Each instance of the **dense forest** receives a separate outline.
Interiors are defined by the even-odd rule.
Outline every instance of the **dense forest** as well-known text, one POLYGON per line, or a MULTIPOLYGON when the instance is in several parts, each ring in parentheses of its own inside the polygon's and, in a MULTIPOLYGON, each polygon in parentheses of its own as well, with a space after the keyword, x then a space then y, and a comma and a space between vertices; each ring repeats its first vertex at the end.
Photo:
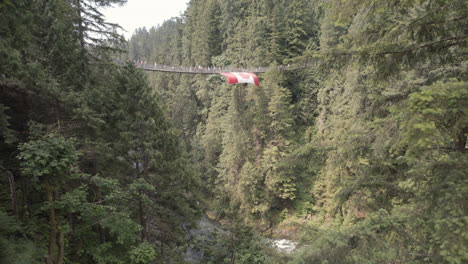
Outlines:
POLYGON ((185 255, 189 247, 202 253, 201 263, 291 263, 295 264, 400 263, 441 263, 459 264, 468 262, 468 1, 459 0, 191 0, 184 14, 151 28, 139 28, 128 41, 117 33, 119 26, 106 21, 101 11, 104 7, 126 4, 127 0, 0 0, 0 263, 17 264, 41 263, 52 264, 81 263, 118 264, 189 263, 185 255), (222 76, 145 72, 134 67, 134 61, 189 67, 269 67, 269 71, 259 74, 260 85, 228 85, 222 76), (190 239, 190 230, 204 216, 224 230, 202 241, 190 239), (267 238, 287 238, 299 242, 298 248, 289 255, 272 250, 267 238), (279 71, 277 65, 302 65, 308 66, 279 71))

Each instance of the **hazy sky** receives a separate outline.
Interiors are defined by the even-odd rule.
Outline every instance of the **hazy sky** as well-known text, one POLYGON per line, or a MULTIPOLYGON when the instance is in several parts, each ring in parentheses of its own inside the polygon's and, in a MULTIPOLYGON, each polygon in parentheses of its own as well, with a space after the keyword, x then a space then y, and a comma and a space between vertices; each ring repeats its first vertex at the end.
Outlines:
POLYGON ((187 4, 190 0, 128 0, 127 4, 121 7, 117 6, 113 8, 109 8, 102 10, 108 22, 117 23, 128 32, 122 32, 128 40, 135 30, 135 29, 144 26, 147 28, 160 24, 164 21, 180 15, 185 11, 187 4))

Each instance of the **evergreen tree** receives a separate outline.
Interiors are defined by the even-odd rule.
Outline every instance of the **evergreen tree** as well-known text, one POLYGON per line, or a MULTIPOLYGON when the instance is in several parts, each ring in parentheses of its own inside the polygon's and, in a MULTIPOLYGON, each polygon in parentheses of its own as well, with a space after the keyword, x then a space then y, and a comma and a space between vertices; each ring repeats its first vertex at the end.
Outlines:
MULTIPOLYGON (((239 175, 243 165, 246 160, 246 155, 248 151, 248 133, 245 127, 244 118, 245 107, 244 102, 245 90, 240 86, 233 87, 227 112, 224 121, 224 125, 225 129, 223 135, 223 149, 220 157, 220 161, 218 166, 220 171, 219 176, 219 183, 228 196, 235 194, 235 189, 239 181, 239 175)), ((237 202, 235 199, 233 203, 237 202)))
POLYGON ((127 46, 116 33, 116 26, 105 22, 99 8, 122 4, 122 0, 3 0, 0 4, 0 175, 0 263, 43 263, 46 255, 48 263, 181 263, 186 243, 187 223, 198 218, 198 200, 229 232, 212 236, 199 247, 205 255, 204 262, 266 263, 466 263, 466 216, 467 118, 466 29, 468 2, 460 0, 407 1, 191 0, 185 14, 154 27, 137 29, 127 46), (152 73, 145 75, 131 66, 112 65, 112 57, 126 57, 115 50, 129 48, 128 59, 175 66, 229 66, 234 68, 285 65, 284 70, 259 74, 261 86, 225 85, 219 76, 152 73), (252 224, 264 236, 288 234, 302 241, 302 248, 287 257, 269 258, 251 229, 242 228, 240 222, 252 224))
MULTIPOLYGON (((59 214, 57 205, 65 194, 64 190, 69 183, 73 180, 80 177, 80 173, 77 170, 78 154, 71 143, 62 137, 49 134, 42 137, 34 138, 28 142, 19 146, 20 153, 19 158, 22 161, 21 166, 23 175, 29 177, 31 182, 38 187, 45 194, 48 210, 49 225, 48 254, 46 260, 47 263, 55 263, 59 264, 64 263, 65 251, 65 216, 59 214)), ((33 138, 38 136, 33 134, 33 138)))
POLYGON ((79 44, 80 42, 82 83, 85 84, 89 81, 89 62, 91 59, 95 60, 102 56, 102 49, 105 50, 121 45, 124 38, 115 31, 120 26, 105 21, 104 16, 98 8, 109 7, 115 4, 121 5, 125 4, 128 0, 73 0, 71 2, 76 12, 76 17, 75 25, 78 36, 79 44), (89 51, 93 49, 93 53, 89 51))
POLYGON ((283 199, 294 199, 295 184, 290 175, 286 175, 281 171, 280 164, 283 159, 289 154, 289 149, 290 141, 288 140, 291 136, 292 130, 293 120, 291 116, 291 107, 290 103, 291 97, 291 92, 286 88, 280 86, 279 74, 273 71, 268 73, 267 79, 263 84, 267 86, 271 96, 268 108, 268 116, 270 117, 269 132, 270 137, 263 155, 263 165, 266 176, 266 187, 277 197, 283 199))
POLYGON ((302 0, 293 0, 288 7, 286 14, 286 24, 285 28, 286 36, 286 42, 288 49, 288 53, 287 51, 289 57, 296 57, 300 55, 305 49, 307 45, 307 41, 309 36, 307 35, 306 26, 310 26, 306 24, 306 2, 302 0))

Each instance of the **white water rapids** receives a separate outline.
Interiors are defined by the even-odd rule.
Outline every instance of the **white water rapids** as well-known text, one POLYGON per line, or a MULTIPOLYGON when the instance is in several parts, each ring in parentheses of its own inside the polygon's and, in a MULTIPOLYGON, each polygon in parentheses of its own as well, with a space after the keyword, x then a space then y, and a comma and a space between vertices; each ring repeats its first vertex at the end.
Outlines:
MULTIPOLYGON (((204 263, 204 254, 200 247, 197 243, 204 243, 212 241, 215 241, 214 233, 227 233, 219 225, 211 221, 205 216, 200 219, 195 227, 184 226, 187 236, 187 240, 192 241, 193 245, 188 247, 184 255, 185 261, 189 263, 198 264, 204 263)), ((275 239, 265 238, 265 242, 273 248, 279 253, 285 254, 289 254, 293 252, 299 244, 294 241, 286 239, 275 239)))
POLYGON ((277 249, 278 252, 285 253, 291 253, 297 247, 298 243, 290 240, 284 239, 275 239, 277 240, 272 240, 273 244, 273 247, 277 249))

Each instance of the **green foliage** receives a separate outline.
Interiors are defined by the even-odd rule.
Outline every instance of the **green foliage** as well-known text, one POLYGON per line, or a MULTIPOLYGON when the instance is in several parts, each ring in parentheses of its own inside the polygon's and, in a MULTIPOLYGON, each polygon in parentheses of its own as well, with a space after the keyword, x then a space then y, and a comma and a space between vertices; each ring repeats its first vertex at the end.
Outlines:
POLYGON ((309 25, 305 23, 307 12, 307 5, 306 1, 300 0, 293 0, 288 7, 287 13, 286 24, 286 41, 288 48, 288 57, 293 58, 301 55, 304 51, 307 44, 308 37, 307 28, 309 25))
POLYGON ((58 186, 62 185, 67 181, 73 179, 77 174, 76 166, 78 159, 78 154, 76 151, 72 142, 59 135, 50 133, 43 136, 37 135, 33 135, 33 140, 19 145, 19 150, 21 151, 18 157, 21 161, 22 173, 32 178, 32 182, 45 186, 58 186))
POLYGON ((19 224, 18 220, 10 216, 2 209, 0 212, 0 221, 1 225, 0 230, 0 262, 3 263, 22 264, 31 263, 42 263, 41 254, 43 249, 41 248, 29 238, 24 236, 24 229, 19 224))
POLYGON ((459 202, 467 201, 466 190, 468 183, 462 175, 466 175, 465 167, 467 163, 466 146, 467 129, 468 125, 467 112, 468 106, 466 102, 467 92, 466 82, 437 82, 430 86, 422 87, 420 91, 411 94, 403 110, 395 110, 398 117, 404 116, 402 127, 403 142, 406 150, 402 158, 412 166, 409 173, 412 177, 414 191, 418 197, 428 197, 427 200, 415 200, 424 210, 426 214, 431 216, 425 225, 432 230, 430 237, 431 243, 431 260, 446 263, 461 263, 466 260, 465 254, 467 241, 464 237, 468 223, 465 216, 466 208, 459 202))
POLYGON ((2 151, 0 159, 2 177, 0 205, 9 217, 17 219, 21 227, 1 236, 1 263, 44 263, 44 256, 54 263, 128 263, 145 263, 153 261, 158 250, 158 257, 163 260, 174 258, 159 251, 185 243, 179 224, 197 214, 196 203, 198 199, 193 191, 198 182, 178 139, 145 75, 131 66, 117 67, 111 63, 111 57, 122 56, 114 53, 122 47, 121 37, 114 32, 116 25, 105 22, 99 8, 126 2, 119 0, 40 1, 10 1, 0 9, 0 144, 2 151), (157 241, 162 247, 154 248, 144 241, 157 241))
POLYGON ((152 262, 156 257, 157 256, 155 250, 153 246, 146 242, 144 242, 131 250, 129 253, 130 255, 130 263, 135 264, 147 264, 152 262))
POLYGON ((197 202, 210 205, 221 222, 228 223, 228 232, 218 234, 203 250, 211 263, 271 263, 263 241, 252 230, 233 223, 233 219, 254 223, 258 230, 294 236, 301 231, 275 230, 275 224, 294 219, 307 231, 302 239, 303 249, 290 258, 293 263, 463 263, 467 261, 467 126, 466 21, 467 2, 462 0, 347 1, 263 0, 191 0, 184 15, 167 21, 158 27, 138 29, 128 44, 129 56, 115 53, 126 46, 114 30, 116 26, 105 21, 98 8, 126 2, 121 0, 34 0, 3 1, 0 5, 0 147, 1 188, 0 237, 1 262, 34 263, 48 253, 54 260, 75 263, 123 263, 180 262, 185 240, 181 224, 197 217, 197 202), (110 59, 116 57, 167 65, 252 67, 272 66, 268 73, 260 75, 261 86, 225 85, 219 76, 197 76, 142 73, 131 66, 113 66, 110 59), (309 68, 283 72, 274 70, 276 64, 291 64, 292 68, 307 61, 309 68), (42 125, 28 128, 29 121, 42 125), (103 38, 93 38, 95 30, 103 38))
POLYGON ((269 263, 270 258, 268 257, 266 249, 267 245, 264 239, 256 235, 254 231, 249 227, 238 224, 232 224, 228 231, 218 232, 213 233, 213 239, 202 241, 201 240, 199 245, 200 249, 204 254, 205 263, 230 263, 243 264, 252 263, 256 264, 269 263))
POLYGON ((421 255, 420 248, 414 247, 417 240, 422 238, 417 236, 417 228, 409 217, 402 214, 397 214, 391 215, 383 209, 369 216, 369 218, 353 226, 339 230, 322 230, 312 226, 307 229, 304 235, 302 243, 306 244, 290 263, 369 263, 392 262, 415 263, 428 263, 424 255, 421 255))
POLYGON ((422 87, 420 92, 410 93, 407 109, 400 112, 404 113, 403 120, 403 135, 406 140, 401 143, 409 145, 405 157, 409 158, 411 163, 421 159, 426 159, 425 154, 433 153, 437 149, 454 150, 464 152, 466 147, 466 135, 468 132, 468 104, 466 103, 468 96, 468 86, 466 82, 438 82, 430 86, 422 87))
POLYGON ((237 199, 239 200, 241 205, 241 209, 255 215, 265 215, 268 211, 270 207, 271 199, 270 195, 265 190, 263 187, 264 185, 263 179, 265 178, 261 176, 261 171, 252 164, 250 162, 246 162, 243 166, 240 173, 239 178, 239 182, 237 186, 236 195, 238 195, 237 199))

